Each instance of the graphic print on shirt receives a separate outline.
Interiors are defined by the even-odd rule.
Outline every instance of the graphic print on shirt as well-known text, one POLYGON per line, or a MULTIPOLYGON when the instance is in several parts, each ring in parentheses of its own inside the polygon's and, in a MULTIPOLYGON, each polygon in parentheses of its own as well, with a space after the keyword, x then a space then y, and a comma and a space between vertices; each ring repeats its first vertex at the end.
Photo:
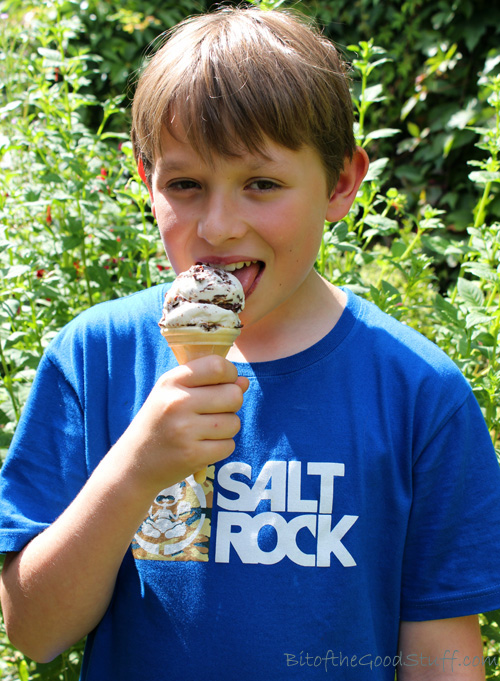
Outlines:
POLYGON ((356 566, 356 561, 347 548, 349 541, 347 534, 358 520, 358 516, 345 514, 334 507, 334 487, 342 483, 345 473, 345 464, 329 462, 268 461, 262 467, 256 479, 249 464, 242 462, 228 462, 220 468, 217 476, 218 490, 215 501, 217 512, 217 527, 215 541, 215 562, 229 563, 239 559, 242 563, 272 565, 288 559, 296 564, 307 567, 330 567, 334 562, 348 568, 356 566), (301 493, 305 486, 314 491, 314 498, 308 498, 301 493))
POLYGON ((211 513, 213 493, 213 465, 208 470, 207 478, 203 484, 197 484, 192 476, 181 482, 160 491, 150 508, 148 515, 135 535, 132 545, 132 553, 136 559, 172 561, 208 561, 208 556, 211 527, 211 513))
MULTIPOLYGON (((345 464, 331 462, 269 461, 264 464, 255 478, 250 464, 235 461, 223 464, 218 471, 216 500, 217 522, 216 536, 211 539, 214 545, 215 562, 226 563, 237 561, 247 564, 272 565, 287 559, 298 565, 309 567, 330 567, 334 562, 346 568, 356 566, 356 561, 348 548, 350 531, 358 519, 357 515, 344 514, 334 508, 334 490, 345 475, 345 464), (307 498, 302 491, 311 480, 315 482, 316 492, 315 498, 307 498)), ((214 466, 211 466, 205 484, 199 486, 191 476, 186 480, 162 491, 158 494, 134 539, 132 550, 135 558, 150 560, 208 561, 211 536, 211 520, 214 466)))

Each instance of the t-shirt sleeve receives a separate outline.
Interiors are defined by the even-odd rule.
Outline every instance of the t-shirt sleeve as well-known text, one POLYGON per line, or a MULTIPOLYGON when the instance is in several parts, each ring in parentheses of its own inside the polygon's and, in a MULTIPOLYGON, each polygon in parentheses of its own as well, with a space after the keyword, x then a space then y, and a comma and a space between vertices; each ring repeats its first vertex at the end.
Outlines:
POLYGON ((500 572, 499 567, 500 545, 500 470, 487 428, 476 400, 471 392, 468 398, 426 446, 414 464, 413 475, 413 498, 403 562, 401 620, 420 621, 463 616, 500 608, 500 572))
POLYGON ((0 552, 19 551, 33 538, 53 522, 68 506, 85 483, 88 476, 85 454, 84 421, 83 410, 76 391, 57 364, 45 355, 40 364, 27 402, 25 406, 10 449, 0 475, 0 552))

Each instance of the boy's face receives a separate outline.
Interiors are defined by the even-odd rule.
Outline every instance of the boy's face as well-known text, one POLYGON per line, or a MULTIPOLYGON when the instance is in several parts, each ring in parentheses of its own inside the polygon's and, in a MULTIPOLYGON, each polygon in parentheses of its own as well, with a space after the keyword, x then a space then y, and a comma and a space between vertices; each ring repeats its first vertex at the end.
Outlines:
POLYGON ((215 157, 212 164, 202 159, 177 130, 175 138, 164 128, 162 142, 162 154, 155 163, 150 190, 152 205, 164 246, 174 270, 178 273, 197 263, 212 264, 233 271, 242 284, 246 297, 245 309, 239 316, 246 327, 265 318, 269 321, 281 319, 293 310, 296 299, 304 300, 304 288, 314 273, 313 268, 322 236, 325 219, 342 219, 331 211, 336 199, 328 196, 326 175, 317 151, 307 146, 295 152, 270 141, 266 148, 266 157, 246 153, 235 158, 215 157))

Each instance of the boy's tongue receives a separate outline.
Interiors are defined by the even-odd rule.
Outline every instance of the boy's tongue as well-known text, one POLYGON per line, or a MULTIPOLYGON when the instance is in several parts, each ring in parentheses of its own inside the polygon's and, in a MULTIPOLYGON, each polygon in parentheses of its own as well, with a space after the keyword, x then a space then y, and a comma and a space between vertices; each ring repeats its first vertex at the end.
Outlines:
POLYGON ((244 292, 246 296, 250 290, 260 271, 260 267, 259 263, 253 263, 236 270, 231 273, 240 281, 244 292))

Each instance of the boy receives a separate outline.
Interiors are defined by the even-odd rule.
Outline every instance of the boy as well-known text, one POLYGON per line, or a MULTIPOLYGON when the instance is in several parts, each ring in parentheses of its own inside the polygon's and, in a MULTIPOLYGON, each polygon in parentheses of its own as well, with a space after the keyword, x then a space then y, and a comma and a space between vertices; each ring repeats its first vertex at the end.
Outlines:
POLYGON ((288 14, 250 9, 227 9, 183 23, 151 61, 139 83, 134 102, 132 137, 140 172, 147 185, 165 249, 176 273, 196 263, 211 263, 235 272, 245 289, 244 328, 227 361, 211 355, 178 368, 157 327, 165 285, 93 308, 67 326, 45 354, 2 476, 4 513, 0 549, 9 553, 3 574, 2 603, 10 639, 31 657, 47 661, 90 631, 81 678, 86 680, 193 678, 228 680, 318 678, 329 672, 341 679, 393 679, 396 665, 401 679, 483 679, 481 642, 475 613, 500 607, 499 534, 490 535, 499 517, 499 471, 486 427, 468 385, 451 362, 432 344, 350 293, 327 284, 313 269, 325 219, 338 222, 347 214, 367 169, 367 155, 354 144, 348 86, 334 47, 288 14), (206 484, 198 486, 191 474, 211 464, 206 484))

